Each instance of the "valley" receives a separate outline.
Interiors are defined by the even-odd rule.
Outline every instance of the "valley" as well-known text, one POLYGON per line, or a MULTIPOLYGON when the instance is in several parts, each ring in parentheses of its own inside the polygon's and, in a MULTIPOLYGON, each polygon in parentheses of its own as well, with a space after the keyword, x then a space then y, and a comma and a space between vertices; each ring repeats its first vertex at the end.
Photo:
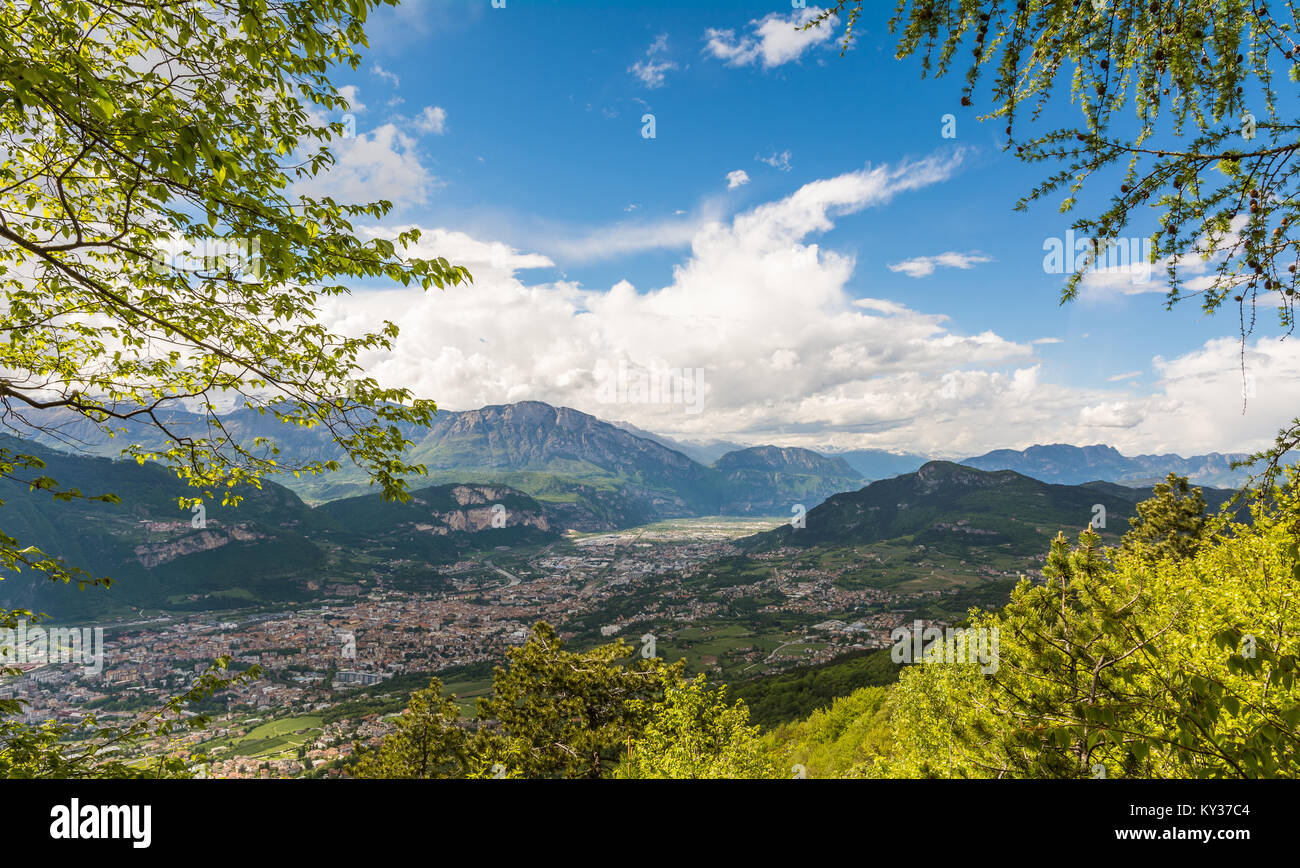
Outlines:
MULTIPOLYGON (((229 654, 235 672, 257 665, 262 673, 201 710, 216 715, 214 723, 182 745, 216 777, 275 777, 338 773, 357 743, 378 743, 411 692, 437 672, 467 718, 490 685, 492 669, 539 619, 557 625, 565 640, 581 648, 623 639, 631 652, 687 661, 688 670, 743 690, 755 680, 889 647, 889 630, 918 618, 938 626, 961 621, 969 609, 1000 607, 1021 575, 1036 579, 1049 538, 1058 530, 1074 531, 1085 524, 1033 528, 1036 554, 1027 555, 997 535, 971 534, 970 517, 889 538, 818 533, 816 545, 789 545, 793 534, 811 532, 843 506, 831 502, 808 513, 808 528, 793 529, 788 518, 719 516, 673 519, 610 532, 568 531, 538 539, 510 539, 508 529, 481 529, 473 546, 419 577, 387 558, 406 545, 390 510, 429 507, 424 503, 376 506, 371 528, 352 506, 334 506, 352 535, 386 556, 371 556, 366 572, 334 572, 358 556, 329 553, 308 583, 315 591, 310 602, 292 604, 220 592, 98 621, 106 630, 103 674, 90 676, 71 664, 35 666, 0 688, 0 696, 25 699, 24 720, 128 719, 176 694, 216 657, 229 654)), ((958 505, 962 491, 943 492, 944 501, 958 505)), ((1008 473, 1014 485, 1039 484, 1008 473)), ((975 524, 1000 520, 995 511, 975 524)))
MULTIPOLYGON (((1106 480, 1064 485, 1005 470, 937 460, 872 483, 857 477, 850 460, 911 463, 916 456, 833 456, 776 447, 732 448, 707 468, 665 446, 582 414, 528 403, 454 415, 426 454, 438 463, 402 503, 343 486, 333 500, 303 500, 324 488, 294 489, 268 480, 236 506, 209 502, 192 514, 177 507, 187 489, 162 467, 66 453, 10 438, 8 447, 39 456, 49 475, 86 493, 117 492, 122 503, 51 499, 1 479, 9 530, 64 561, 113 578, 112 586, 72 590, 22 572, 3 576, 0 602, 49 614, 41 625, 103 628, 102 672, 64 663, 28 663, 0 686, 0 699, 23 700, 22 723, 129 722, 183 691, 217 658, 229 657, 233 673, 257 668, 256 676, 190 708, 214 718, 203 731, 147 745, 137 758, 180 750, 205 774, 229 778, 344 775, 355 745, 378 745, 413 692, 437 674, 471 727, 477 699, 490 693, 494 668, 544 620, 578 650, 623 640, 628 654, 684 661, 688 671, 733 688, 764 726, 780 724, 856 687, 892 682, 900 668, 889 660, 890 631, 917 621, 939 627, 961 624, 972 610, 998 610, 1021 578, 1037 582, 1053 537, 1092 526, 1108 546, 1116 543, 1148 491, 1106 480)), ((1229 500, 1231 490, 1206 489, 1211 509, 1229 500)), ((1055 475, 1074 453, 1053 448, 1055 475)))
POLYGON ((988 837, 988 811, 920 811, 894 781, 925 781, 923 798, 984 789, 1013 855, 1071 828, 1076 848, 1143 840, 1284 840, 1285 806, 1235 782, 1207 798, 1204 782, 1300 778, 1300 117, 1300 7, 1295 3, 997 0, 598 4, 481 0, 57 1, 0 5, 0 779, 11 780, 15 858, 112 849, 232 859, 338 849, 337 838, 425 841, 446 826, 469 837, 454 808, 551 842, 569 825, 627 827, 627 806, 594 790, 596 780, 674 780, 716 808, 704 780, 843 780, 902 850, 939 825, 951 840, 988 837), (373 780, 360 802, 323 783, 304 799, 264 788, 151 783, 199 779, 373 780), (519 812, 521 788, 483 781, 588 781, 585 793, 519 812), (1006 780, 1076 781, 1048 799, 1006 780), (302 834, 338 815, 346 828, 302 834))

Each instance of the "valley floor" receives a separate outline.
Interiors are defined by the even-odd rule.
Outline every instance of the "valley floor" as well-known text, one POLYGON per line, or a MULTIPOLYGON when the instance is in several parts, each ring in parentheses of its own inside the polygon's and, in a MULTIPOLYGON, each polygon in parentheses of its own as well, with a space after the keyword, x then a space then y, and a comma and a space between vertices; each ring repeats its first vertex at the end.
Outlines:
POLYGON ((959 558, 898 541, 843 551, 742 554, 735 540, 778 526, 784 519, 713 517, 668 521, 612 533, 573 534, 547 546, 501 548, 476 554, 441 571, 455 590, 435 593, 387 585, 381 577, 340 586, 338 595, 303 608, 266 610, 256 607, 198 614, 169 612, 106 622, 103 673, 90 676, 73 664, 35 666, 0 688, 0 695, 25 698, 27 720, 74 719, 92 711, 102 719, 129 719, 180 692, 216 657, 230 655, 233 669, 262 668, 260 678, 232 689, 211 709, 213 724, 186 738, 185 748, 208 759, 208 775, 279 777, 325 772, 347 758, 355 741, 375 743, 391 728, 385 719, 401 710, 409 693, 437 672, 466 715, 491 685, 492 669, 539 619, 557 625, 568 642, 580 648, 621 638, 633 647, 669 660, 685 658, 689 669, 726 683, 832 660, 846 653, 889 646, 889 630, 916 617, 941 626, 975 605, 1000 605, 1016 575, 1017 559, 993 555, 959 558))

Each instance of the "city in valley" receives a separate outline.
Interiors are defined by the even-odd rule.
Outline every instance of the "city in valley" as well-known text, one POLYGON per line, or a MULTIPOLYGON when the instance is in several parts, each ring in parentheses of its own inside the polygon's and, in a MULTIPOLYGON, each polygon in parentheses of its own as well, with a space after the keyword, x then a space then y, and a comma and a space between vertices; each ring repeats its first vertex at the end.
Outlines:
MULTIPOLYGON (((913 572, 890 591, 843 581, 850 564, 801 563, 796 553, 785 549, 743 558, 734 540, 778 526, 781 518, 677 519, 617 532, 566 535, 554 544, 486 551, 442 570, 449 589, 428 593, 390 587, 381 571, 352 583, 319 578, 327 597, 302 608, 248 608, 196 613, 156 612, 105 622, 102 671, 93 673, 80 663, 27 663, 21 676, 0 687, 0 697, 25 699, 24 721, 131 720, 183 690, 218 657, 230 656, 232 672, 258 666, 258 677, 234 685, 208 709, 213 721, 201 732, 173 737, 165 747, 192 755, 201 773, 216 777, 337 776, 357 743, 378 744, 411 691, 437 673, 467 715, 473 715, 473 699, 489 690, 493 666, 504 663, 506 649, 523 643, 538 620, 556 624, 565 640, 580 646, 623 639, 631 652, 687 661, 689 669, 729 682, 831 660, 847 652, 888 647, 890 631, 927 605, 947 598, 958 613, 963 587, 1016 578, 1017 571, 951 559, 915 545, 905 559, 913 572)), ((888 545, 856 550, 854 561, 889 562, 888 545)))

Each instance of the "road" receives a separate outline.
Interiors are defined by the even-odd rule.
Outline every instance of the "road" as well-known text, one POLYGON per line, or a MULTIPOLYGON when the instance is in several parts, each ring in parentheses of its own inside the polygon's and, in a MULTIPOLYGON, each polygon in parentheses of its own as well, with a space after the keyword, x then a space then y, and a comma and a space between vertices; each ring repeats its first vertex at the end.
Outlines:
POLYGON ((491 559, 485 559, 484 563, 492 569, 508 579, 507 588, 521 584, 521 579, 516 575, 496 566, 491 559))
POLYGON ((742 669, 741 672, 745 672, 752 667, 769 663, 776 654, 784 648, 793 645, 807 644, 811 637, 805 636, 800 639, 784 643, 775 648, 764 660, 750 664, 742 669))

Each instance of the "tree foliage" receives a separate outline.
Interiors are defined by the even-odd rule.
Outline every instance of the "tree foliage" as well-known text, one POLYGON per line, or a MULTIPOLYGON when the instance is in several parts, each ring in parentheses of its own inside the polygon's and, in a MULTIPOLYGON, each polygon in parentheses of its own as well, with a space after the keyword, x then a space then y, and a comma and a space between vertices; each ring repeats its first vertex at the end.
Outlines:
POLYGON ((441 680, 432 677, 427 688, 413 692, 407 709, 396 719, 396 732, 386 737, 379 748, 362 756, 355 771, 357 778, 406 778, 431 779, 464 777, 467 771, 469 734, 458 722, 458 709, 453 697, 443 697, 441 680))
POLYGON ((641 658, 622 640, 583 651, 568 651, 552 626, 538 621, 526 643, 507 652, 508 665, 495 670, 492 696, 478 699, 478 716, 486 726, 480 751, 487 764, 504 766, 510 776, 581 778, 607 777, 630 740, 641 733, 651 716, 651 702, 662 697, 667 686, 683 677, 684 661, 668 665, 658 658, 641 658))
POLYGON ((1192 556, 1205 538, 1209 517, 1205 514, 1206 504, 1201 488, 1191 488, 1188 478, 1171 473, 1153 488, 1153 497, 1137 505, 1137 515, 1129 520, 1131 528, 1122 539, 1121 547, 1127 552, 1144 554, 1148 559, 1157 560, 1168 558, 1180 559, 1192 556))
MULTIPOLYGON (((743 702, 727 703, 725 686, 711 690, 702 674, 693 680, 668 684, 663 699, 650 705, 647 724, 641 735, 631 741, 626 758, 615 771, 615 777, 629 779, 667 778, 672 779, 737 779, 770 778, 779 776, 775 756, 759 736, 759 728, 749 723, 748 710, 743 702)), ((645 700, 636 700, 637 706, 644 707, 645 700)))
POLYGON ((1300 773, 1300 614, 1294 605, 1300 584, 1300 476, 1293 469, 1274 500, 1260 496, 1253 506, 1252 524, 1218 521, 1193 553, 1153 560, 1147 547, 1101 551, 1096 534, 1086 530, 1072 549, 1062 535, 1052 546, 1041 584, 1023 580, 1002 613, 972 614, 975 626, 999 632, 999 667, 987 676, 974 666, 930 660, 905 670, 891 699, 894 754, 857 770, 862 773, 908 776, 969 777, 1279 777, 1300 773))
POLYGON ((785 724, 766 737, 773 750, 786 758, 785 767, 808 778, 838 778, 855 776, 860 768, 891 756, 893 740, 889 723, 891 690, 878 685, 859 688, 834 699, 827 706, 813 711, 806 719, 785 724))
POLYGON ((508 666, 496 668, 491 696, 479 698, 475 732, 467 722, 458 722, 454 699, 442 697, 439 680, 412 695, 409 707, 377 749, 363 754, 352 771, 355 776, 381 778, 481 777, 504 778, 759 778, 779 775, 772 746, 761 739, 743 702, 728 703, 724 688, 711 689, 703 677, 684 679, 684 661, 668 665, 658 658, 638 657, 622 640, 583 651, 568 651, 552 627, 539 621, 526 643, 507 652, 508 666))
POLYGON ((345 279, 382 278, 429 287, 462 282, 469 274, 442 259, 408 259, 399 248, 419 236, 410 230, 394 241, 357 237, 352 220, 384 217, 392 203, 346 204, 303 194, 301 185, 329 168, 334 159, 326 146, 344 127, 322 116, 348 107, 328 78, 333 66, 358 66, 366 18, 376 1, 110 3, 60 0, 0 9, 0 124, 4 156, 0 169, 0 328, 8 339, 0 348, 0 398, 10 425, 51 425, 80 417, 111 433, 131 432, 131 421, 155 426, 167 436, 167 448, 124 447, 139 458, 165 461, 210 496, 267 472, 318 472, 338 465, 328 460, 281 466, 271 442, 244 443, 222 424, 217 403, 242 404, 294 426, 325 426, 350 458, 362 464, 392 497, 402 493, 407 466, 399 423, 427 422, 434 405, 360 376, 359 353, 392 348, 396 326, 354 338, 332 333, 317 319, 321 301, 346 293, 345 279), (164 412, 183 400, 207 419, 203 430, 177 429, 164 412), (168 257, 177 245, 190 255, 168 257))
MULTIPOLYGON (((282 463, 272 437, 245 438, 222 423, 220 407, 241 406, 290 426, 322 428, 344 457, 362 467, 390 499, 406 497, 406 477, 423 470, 405 459, 404 427, 429 423, 434 403, 363 376, 361 354, 391 349, 398 333, 391 321, 359 337, 334 333, 318 319, 323 303, 347 292, 346 280, 382 279, 429 288, 465 282, 470 274, 444 259, 408 256, 419 232, 407 229, 392 240, 357 231, 352 221, 384 218, 392 203, 341 203, 303 190, 335 161, 327 144, 343 132, 347 101, 329 81, 334 68, 359 66, 369 12, 397 0, 135 0, 52 0, 42 3, 0 4, 0 334, 0 424, 20 435, 41 434, 76 448, 84 425, 123 439, 123 454, 164 463, 196 489, 180 506, 202 499, 238 503, 240 486, 274 473, 320 473, 340 466, 332 456, 282 463), (180 425, 172 410, 196 411, 201 422, 180 425)), ((0 741, 11 768, 58 773, 69 756, 55 727, 31 733, 6 722, 0 741)), ((12 573, 25 569, 78 586, 108 583, 0 531, 0 569, 12 573)), ((7 447, 0 451, 0 474, 62 500, 87 496, 39 473, 40 459, 7 447)), ((34 615, 18 610, 0 613, 0 621, 34 615)))

